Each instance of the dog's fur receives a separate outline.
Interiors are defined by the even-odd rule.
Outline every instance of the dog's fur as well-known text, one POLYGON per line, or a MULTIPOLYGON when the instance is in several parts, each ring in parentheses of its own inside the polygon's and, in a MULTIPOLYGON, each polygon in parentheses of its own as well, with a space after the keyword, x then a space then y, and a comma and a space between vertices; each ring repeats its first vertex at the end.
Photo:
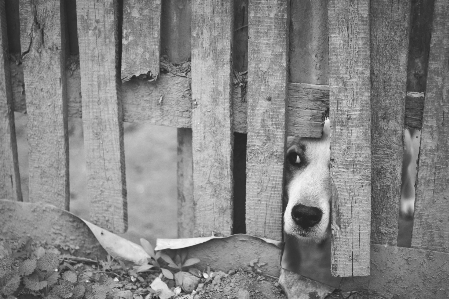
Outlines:
POLYGON ((284 215, 284 231, 289 235, 304 241, 313 241, 317 243, 323 242, 329 235, 331 204, 331 191, 329 167, 330 157, 330 128, 329 121, 326 121, 321 139, 289 137, 287 141, 286 162, 286 170, 285 195, 286 207, 284 215), (322 213, 321 219, 317 224, 312 227, 304 229, 293 220, 292 214, 292 210, 298 203, 307 207, 312 207, 320 209, 322 213))

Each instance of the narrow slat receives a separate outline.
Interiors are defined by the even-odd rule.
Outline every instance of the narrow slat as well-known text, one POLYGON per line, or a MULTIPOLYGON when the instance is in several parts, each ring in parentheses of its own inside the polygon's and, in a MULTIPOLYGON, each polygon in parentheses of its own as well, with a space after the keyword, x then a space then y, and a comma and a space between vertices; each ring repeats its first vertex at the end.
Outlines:
POLYGON ((248 22, 249 26, 248 63, 248 89, 247 93, 248 109, 247 169, 246 228, 248 234, 282 241, 282 205, 283 183, 283 171, 285 140, 285 125, 287 90, 287 76, 288 68, 287 64, 288 42, 288 1, 280 0, 273 1, 259 0, 250 0, 248 8, 249 14, 248 22))
POLYGON ((83 111, 84 145, 88 172, 88 193, 92 203, 91 216, 92 221, 102 227, 113 231, 124 232, 127 228, 127 211, 124 151, 122 117, 122 109, 118 92, 119 71, 117 61, 118 38, 117 1, 113 0, 99 1, 86 0, 77 2, 77 14, 80 57, 82 103, 83 111))
POLYGON ((194 235, 199 236, 209 235, 214 232, 226 235, 232 234, 232 199, 233 189, 232 166, 232 145, 233 141, 232 130, 232 90, 231 86, 233 19, 233 1, 221 0, 192 0, 192 97, 193 101, 192 122, 193 172, 195 211, 195 228, 194 235))
POLYGON ((28 119, 27 127, 29 150, 29 195, 30 201, 37 202, 43 201, 61 208, 69 209, 69 167, 67 122, 65 64, 65 30, 63 6, 65 1, 55 0, 22 0, 19 2, 20 8, 21 43, 24 70, 24 80, 26 88, 27 109, 28 119))
POLYGON ((122 49, 122 66, 121 79, 127 81, 133 76, 150 73, 150 78, 157 78, 159 71, 160 34, 161 0, 124 0, 123 5, 122 49))
POLYGON ((436 0, 435 4, 427 83, 427 91, 424 106, 420 154, 418 172, 418 180, 415 204, 414 224, 413 228, 412 247, 427 249, 445 252, 449 252, 449 220, 448 216, 449 210, 449 119, 447 115, 449 107, 449 2, 444 0, 436 0))
POLYGON ((291 3, 291 9, 289 61, 289 66, 290 82, 315 84, 324 85, 328 85, 328 55, 329 51, 328 44, 328 33, 327 10, 328 0, 293 0, 291 3))
POLYGON ((167 55, 169 60, 173 63, 178 64, 189 60, 191 53, 191 43, 190 39, 191 35, 191 22, 192 12, 191 8, 192 4, 191 0, 162 0, 161 33, 161 55, 167 55))
POLYGON ((333 183, 332 252, 332 273, 336 276, 364 276, 370 274, 370 248, 371 182, 370 81, 369 0, 344 1, 330 0, 329 5, 329 65, 331 140, 331 174, 333 183))
POLYGON ((192 237, 194 233, 195 215, 195 209, 193 195, 193 172, 192 149, 192 129, 177 129, 177 177, 178 199, 178 238, 185 238, 192 237))
POLYGON ((9 67, 9 51, 6 25, 5 4, 4 0, 0 0, 0 199, 5 199, 22 201, 21 189, 18 162, 17 145, 16 140, 14 118, 14 113, 12 109, 12 94, 9 67))
POLYGON ((409 27, 410 1, 403 1, 393 2, 386 0, 372 0, 370 17, 371 35, 371 102, 372 112, 371 116, 372 128, 372 202, 371 241, 376 244, 382 244, 397 245, 399 204, 401 196, 401 176, 403 152, 403 135, 405 108, 407 68, 407 59, 409 39, 409 27))

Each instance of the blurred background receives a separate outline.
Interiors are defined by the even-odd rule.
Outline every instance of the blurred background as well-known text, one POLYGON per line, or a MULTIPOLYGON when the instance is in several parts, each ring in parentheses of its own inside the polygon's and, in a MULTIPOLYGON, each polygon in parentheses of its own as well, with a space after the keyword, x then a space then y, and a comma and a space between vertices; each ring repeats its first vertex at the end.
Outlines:
MULTIPOLYGON (((177 238, 177 178, 176 174, 177 160, 177 128, 155 126, 142 123, 124 123, 124 129, 125 135, 124 139, 126 168, 126 180, 128 196, 128 215, 129 227, 127 232, 121 236, 140 244, 139 239, 143 237, 155 245, 156 238, 177 238)), ((89 200, 87 196, 87 172, 84 154, 82 119, 69 118, 70 185, 70 212, 84 219, 89 220, 89 200)), ((21 180, 24 201, 28 201, 28 145, 26 137, 27 115, 20 113, 15 113, 15 118, 21 180)))

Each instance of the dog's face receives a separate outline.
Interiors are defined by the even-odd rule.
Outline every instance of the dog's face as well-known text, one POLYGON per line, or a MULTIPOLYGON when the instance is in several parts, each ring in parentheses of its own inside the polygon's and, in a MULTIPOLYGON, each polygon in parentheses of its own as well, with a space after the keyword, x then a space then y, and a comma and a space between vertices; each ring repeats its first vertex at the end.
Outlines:
POLYGON ((331 191, 329 166, 330 158, 330 150, 329 125, 327 121, 321 139, 289 137, 287 141, 286 162, 286 170, 285 195, 287 202, 286 209, 284 215, 284 231, 288 234, 305 241, 312 241, 319 243, 326 239, 329 233, 329 228, 331 208, 331 191))

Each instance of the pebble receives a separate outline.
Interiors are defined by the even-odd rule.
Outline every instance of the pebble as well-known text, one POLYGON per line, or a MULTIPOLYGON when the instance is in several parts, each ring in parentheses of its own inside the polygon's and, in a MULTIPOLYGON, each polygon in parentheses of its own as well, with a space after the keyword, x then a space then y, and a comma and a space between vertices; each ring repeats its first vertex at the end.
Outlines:
POLYGON ((237 299, 250 299, 250 294, 248 290, 243 289, 239 289, 237 293, 237 299))

